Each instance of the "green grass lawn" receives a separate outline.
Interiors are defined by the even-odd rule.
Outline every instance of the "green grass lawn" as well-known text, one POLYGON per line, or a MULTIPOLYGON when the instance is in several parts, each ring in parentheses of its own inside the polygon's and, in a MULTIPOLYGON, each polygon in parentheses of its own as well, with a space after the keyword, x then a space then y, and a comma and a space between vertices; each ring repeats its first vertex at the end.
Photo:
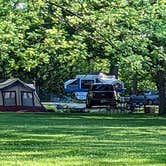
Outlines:
POLYGON ((99 114, 76 114, 38 113, 0 113, 0 166, 11 166, 9 165, 18 166, 62 166, 69 165, 73 166, 80 165, 95 166, 99 165, 118 166, 151 166, 149 165, 158 166, 162 166, 166 165, 166 117, 160 117, 156 115, 132 114, 134 115, 118 114, 99 114))

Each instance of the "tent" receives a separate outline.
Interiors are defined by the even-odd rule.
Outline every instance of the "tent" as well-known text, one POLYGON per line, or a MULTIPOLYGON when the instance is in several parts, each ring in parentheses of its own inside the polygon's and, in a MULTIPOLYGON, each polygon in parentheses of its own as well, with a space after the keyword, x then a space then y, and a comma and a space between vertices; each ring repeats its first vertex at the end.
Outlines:
POLYGON ((38 112, 45 111, 45 110, 41 103, 34 87, 33 84, 28 84, 24 82, 17 78, 13 79, 10 79, 4 82, 0 83, 0 111, 33 111, 38 112))

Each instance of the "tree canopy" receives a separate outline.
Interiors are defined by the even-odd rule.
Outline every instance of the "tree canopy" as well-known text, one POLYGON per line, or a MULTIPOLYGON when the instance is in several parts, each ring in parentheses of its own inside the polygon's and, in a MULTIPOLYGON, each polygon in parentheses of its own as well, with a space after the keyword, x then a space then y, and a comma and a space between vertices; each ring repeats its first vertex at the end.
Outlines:
POLYGON ((131 92, 131 84, 134 76, 137 75, 139 89, 152 88, 156 87, 164 93, 159 81, 159 77, 163 79, 161 84, 165 89, 166 69, 166 4, 165 0, 153 1, 149 1, 139 0, 135 1, 127 0, 78 0, 45 0, 32 1, 0 0, 0 41, 1 45, 0 52, 0 75, 2 79, 13 77, 19 77, 27 80, 31 79, 36 82, 36 85, 45 89, 59 94, 63 93, 63 82, 68 79, 73 77, 77 74, 83 74, 95 71, 103 71, 108 72, 115 64, 119 64, 119 78, 124 81, 128 92, 131 92))

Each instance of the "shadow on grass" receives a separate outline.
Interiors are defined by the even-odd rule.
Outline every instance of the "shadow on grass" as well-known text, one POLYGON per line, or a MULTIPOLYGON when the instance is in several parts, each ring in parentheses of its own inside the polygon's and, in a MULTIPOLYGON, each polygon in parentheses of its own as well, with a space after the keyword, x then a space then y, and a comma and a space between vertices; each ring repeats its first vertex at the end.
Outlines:
POLYGON ((61 158, 65 158, 73 156, 87 159, 89 158, 102 163, 106 160, 109 162, 113 160, 117 160, 121 159, 121 163, 138 162, 138 165, 143 159, 147 159, 147 162, 152 163, 159 163, 163 164, 166 163, 166 149, 164 145, 166 144, 166 127, 165 118, 154 115, 148 116, 135 114, 133 115, 115 115, 75 114, 47 114, 40 113, 36 114, 30 113, 2 113, 0 116, 0 149, 1 159, 5 160, 6 156, 11 161, 13 155, 20 160, 29 160, 33 158, 37 160, 40 159, 46 159, 50 158, 53 160, 58 157, 61 158), (129 160, 125 161, 127 157, 129 160), (101 161, 98 161, 99 157, 101 161), (137 158, 140 161, 136 161, 137 158))

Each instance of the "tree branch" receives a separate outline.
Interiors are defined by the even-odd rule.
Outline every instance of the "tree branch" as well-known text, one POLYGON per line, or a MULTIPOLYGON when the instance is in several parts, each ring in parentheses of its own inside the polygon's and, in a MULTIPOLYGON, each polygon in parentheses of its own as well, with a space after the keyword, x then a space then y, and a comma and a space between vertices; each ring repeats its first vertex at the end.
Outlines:
MULTIPOLYGON (((64 7, 53 2, 50 2, 50 0, 47 0, 48 3, 61 9, 64 11, 65 11, 71 15, 75 16, 83 21, 85 21, 85 19, 83 17, 76 13, 67 9, 64 7)), ((95 32, 107 43, 113 48, 117 50, 118 52, 123 53, 121 49, 115 45, 112 41, 107 38, 101 33, 97 31, 95 32)), ((94 38, 93 39, 92 37, 90 38, 94 40, 94 38)), ((95 40, 95 41, 99 42, 97 40, 95 40)))

